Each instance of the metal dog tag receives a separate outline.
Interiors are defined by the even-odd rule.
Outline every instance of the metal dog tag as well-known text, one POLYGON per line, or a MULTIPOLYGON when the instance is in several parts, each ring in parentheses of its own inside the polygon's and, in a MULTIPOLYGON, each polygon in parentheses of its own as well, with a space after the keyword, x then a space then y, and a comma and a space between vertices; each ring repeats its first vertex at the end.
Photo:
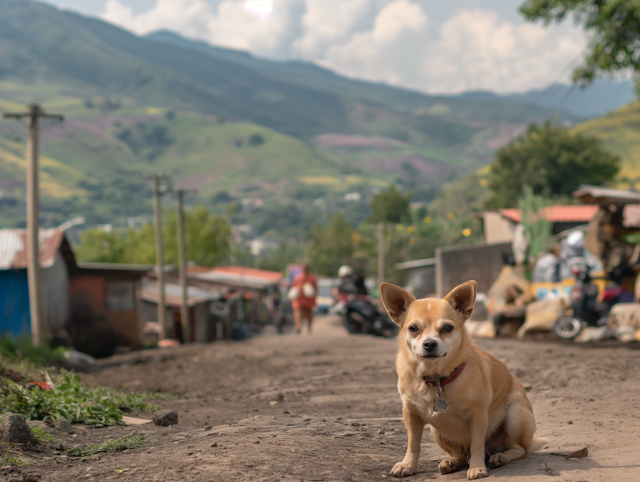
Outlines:
POLYGON ((449 413, 448 412, 448 402, 445 400, 438 397, 435 401, 434 406, 434 410, 435 412, 439 412, 441 411, 445 414, 449 413))
POLYGON ((440 380, 438 377, 437 382, 437 395, 434 401, 434 412, 438 412, 442 411, 444 414, 448 414, 448 402, 442 398, 443 391, 440 385, 440 380))

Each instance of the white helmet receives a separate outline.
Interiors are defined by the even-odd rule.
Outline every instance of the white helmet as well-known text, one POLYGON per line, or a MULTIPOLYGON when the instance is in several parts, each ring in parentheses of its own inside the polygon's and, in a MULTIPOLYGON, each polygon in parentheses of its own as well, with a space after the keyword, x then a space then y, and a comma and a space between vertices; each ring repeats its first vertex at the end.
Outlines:
POLYGON ((344 265, 339 268, 338 275, 339 278, 342 278, 353 275, 353 269, 348 265, 344 265))

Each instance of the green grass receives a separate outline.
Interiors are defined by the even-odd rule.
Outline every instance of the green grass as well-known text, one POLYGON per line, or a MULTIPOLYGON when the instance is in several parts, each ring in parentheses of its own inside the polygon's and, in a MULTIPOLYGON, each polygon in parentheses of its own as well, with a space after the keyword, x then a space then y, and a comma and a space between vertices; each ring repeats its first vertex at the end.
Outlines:
POLYGON ((96 444, 85 447, 77 447, 71 448, 68 452, 69 455, 75 457, 88 457, 100 453, 115 452, 130 449, 135 449, 142 448, 146 440, 146 436, 137 437, 137 436, 131 435, 127 437, 115 440, 106 439, 102 444, 96 444))
POLYGON ((9 454, 5 454, 3 458, 1 459, 0 460, 0 464, 3 465, 15 465, 20 466, 31 465, 24 462, 22 459, 14 457, 9 454))
POLYGON ((0 356, 13 360, 20 359, 26 360, 34 364, 45 366, 50 366, 64 361, 64 353, 69 349, 62 347, 52 348, 46 345, 34 347, 29 337, 22 337, 16 340, 9 337, 4 336, 0 338, 0 356))
POLYGON ((0 400, 0 411, 22 414, 28 420, 50 420, 57 424, 60 420, 65 419, 71 422, 81 422, 92 425, 100 426, 123 425, 122 418, 125 412, 153 411, 157 409, 156 405, 145 403, 148 394, 121 394, 105 387, 93 388, 88 388, 81 384, 81 380, 79 376, 64 371, 52 390, 26 389, 23 385, 9 381, 5 382, 4 393, 0 400))
POLYGON ((36 443, 40 443, 49 442, 56 443, 56 438, 52 435, 47 432, 43 429, 39 427, 30 427, 31 430, 35 437, 36 443))

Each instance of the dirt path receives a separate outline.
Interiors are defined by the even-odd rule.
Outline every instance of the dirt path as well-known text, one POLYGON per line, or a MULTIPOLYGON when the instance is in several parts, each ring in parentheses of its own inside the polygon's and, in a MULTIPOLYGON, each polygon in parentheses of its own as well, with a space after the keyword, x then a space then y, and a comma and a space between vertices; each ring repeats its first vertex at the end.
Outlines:
MULTIPOLYGON (((401 405, 396 389, 394 362, 397 341, 347 335, 335 318, 320 319, 314 336, 268 335, 240 343, 188 347, 166 350, 153 361, 111 368, 84 377, 88 384, 102 384, 125 390, 160 390, 177 394, 175 399, 160 402, 161 407, 179 410, 180 424, 171 428, 136 426, 135 432, 148 435, 148 445, 143 449, 81 461, 60 456, 37 463, 29 470, 42 476, 42 481, 85 480, 168 481, 250 480, 255 481, 355 481, 388 479, 389 468, 403 457, 407 436, 402 422, 393 419, 401 416, 401 405)), ((538 423, 538 435, 551 439, 547 447, 540 453, 491 472, 491 476, 508 480, 540 480, 595 481, 599 480, 640 481, 640 351, 622 347, 600 348, 507 340, 477 340, 479 346, 506 362, 522 382, 533 387, 529 393, 538 423), (589 447, 589 458, 568 459, 552 453, 589 447)), ((465 471, 441 477, 436 468, 444 453, 425 435, 419 473, 409 480, 439 479, 465 480, 465 471)), ((66 445, 82 440, 101 440, 130 433, 132 427, 102 429, 77 429, 76 439, 63 439, 66 445)))

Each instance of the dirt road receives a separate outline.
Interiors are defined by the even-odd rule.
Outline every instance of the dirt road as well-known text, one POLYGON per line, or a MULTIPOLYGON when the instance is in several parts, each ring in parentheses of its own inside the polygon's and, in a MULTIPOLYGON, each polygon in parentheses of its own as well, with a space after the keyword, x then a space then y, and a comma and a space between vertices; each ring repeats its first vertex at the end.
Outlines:
MULTIPOLYGON (((84 376, 86 383, 106 385, 123 390, 158 390, 176 394, 174 399, 159 402, 162 407, 179 410, 180 424, 171 428, 145 426, 98 429, 76 428, 76 435, 59 435, 64 444, 127 435, 131 430, 148 436, 148 445, 143 449, 81 461, 59 455, 45 461, 35 460, 30 473, 40 474, 43 481, 96 480, 157 481, 315 481, 342 481, 387 480, 390 468, 404 456, 407 435, 401 420, 401 405, 396 389, 394 362, 397 341, 346 334, 336 318, 321 318, 314 336, 267 335, 244 342, 179 348, 145 353, 146 362, 115 367, 84 376)), ((551 440, 543 451, 489 473, 504 480, 541 480, 594 481, 640 481, 640 351, 622 347, 603 348, 507 340, 477 340, 477 345, 506 362, 524 384, 532 385, 529 393, 538 423, 538 435, 551 440), (589 457, 568 459, 556 453, 589 447, 589 457)), ((465 480, 465 471, 443 477, 436 469, 443 454, 426 433, 418 473, 409 480, 465 480)), ((128 355, 132 364, 138 355, 128 355)))

